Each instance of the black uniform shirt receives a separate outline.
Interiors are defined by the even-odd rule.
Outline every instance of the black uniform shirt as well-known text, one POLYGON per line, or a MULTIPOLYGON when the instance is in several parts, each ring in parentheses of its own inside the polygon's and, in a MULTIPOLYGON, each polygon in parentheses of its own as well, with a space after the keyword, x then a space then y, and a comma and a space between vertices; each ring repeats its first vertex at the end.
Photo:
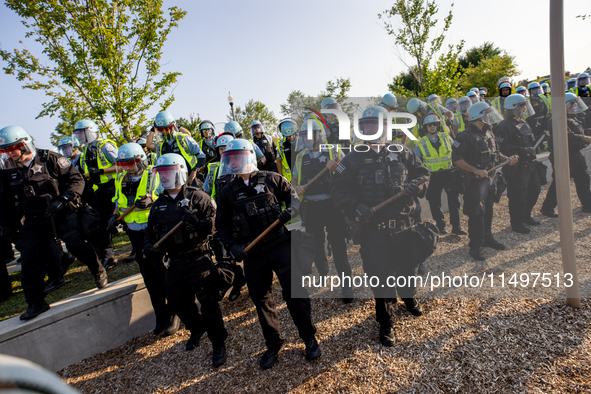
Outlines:
POLYGON ((452 163, 463 159, 469 164, 480 169, 485 169, 484 164, 487 164, 486 169, 492 168, 498 161, 497 154, 498 150, 498 146, 493 135, 491 127, 487 125, 481 130, 471 123, 464 132, 458 134, 452 146, 452 163))

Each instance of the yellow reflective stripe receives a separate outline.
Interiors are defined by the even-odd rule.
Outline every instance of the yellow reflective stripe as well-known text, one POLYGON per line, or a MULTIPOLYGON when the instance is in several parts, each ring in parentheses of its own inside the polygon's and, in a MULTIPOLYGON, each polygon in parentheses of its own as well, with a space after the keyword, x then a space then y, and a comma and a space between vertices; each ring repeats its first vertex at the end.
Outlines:
POLYGON ((280 142, 278 148, 281 161, 282 168, 285 175, 284 175, 289 182, 291 182, 291 176, 290 163, 287 162, 287 160, 283 146, 284 143, 287 137, 283 137, 280 142))
MULTIPOLYGON (((116 191, 112 202, 117 202, 119 213, 123 214, 130 206, 127 198, 122 191, 122 181, 126 175, 126 171, 116 178, 115 183, 116 191)), ((137 208, 124 218, 125 223, 147 223, 150 210, 148 209, 141 210, 137 208)), ((134 201, 147 194, 147 190, 149 174, 149 169, 145 169, 143 173, 136 194, 134 201)), ((154 200, 156 200, 155 189, 150 197, 154 200)))
MULTIPOLYGON (((115 148, 117 147, 115 142, 106 138, 105 140, 98 140, 97 145, 97 169, 104 169, 110 167, 115 164, 108 161, 102 151, 102 147, 109 142, 113 144, 115 148)), ((87 151, 89 147, 87 145, 84 150, 81 154, 80 162, 83 168, 83 174, 89 174, 89 170, 85 159, 87 151)), ((101 184, 105 183, 109 181, 114 178, 113 173, 99 175, 101 184)), ((98 188, 95 184, 92 190, 96 191, 98 188)))
POLYGON ((439 137, 442 142, 439 151, 435 150, 427 136, 423 137, 418 145, 423 157, 422 160, 430 172, 434 172, 443 169, 451 168, 452 165, 451 160, 451 151, 449 141, 444 133, 439 133, 439 137))

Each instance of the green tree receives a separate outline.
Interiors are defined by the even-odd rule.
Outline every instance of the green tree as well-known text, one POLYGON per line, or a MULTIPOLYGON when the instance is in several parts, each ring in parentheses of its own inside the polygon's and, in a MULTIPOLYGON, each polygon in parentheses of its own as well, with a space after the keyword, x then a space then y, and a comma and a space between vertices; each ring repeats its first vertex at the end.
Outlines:
MULTIPOLYGON (((29 89, 44 90, 51 100, 43 104, 43 109, 38 117, 52 115, 64 108, 72 107, 74 103, 83 102, 88 106, 91 118, 97 122, 102 130, 117 140, 130 140, 132 136, 132 123, 143 124, 146 119, 144 113, 164 97, 167 91, 177 80, 179 72, 161 72, 161 58, 163 46, 172 28, 176 27, 186 12, 177 7, 170 7, 166 16, 162 0, 146 2, 138 0, 89 1, 85 0, 6 0, 6 5, 20 16, 28 30, 26 37, 31 37, 43 47, 44 59, 37 58, 28 49, 0 50, 0 55, 7 64, 4 68, 5 73, 13 75, 29 89), (114 124, 119 126, 121 130, 115 130, 114 124)), ((175 97, 170 94, 161 104, 162 109, 168 107, 175 97)))
MULTIPOLYGON (((253 121, 257 120, 261 122, 265 130, 265 132, 272 136, 276 136, 275 132, 278 121, 273 112, 266 105, 259 101, 255 101, 254 99, 250 99, 242 109, 239 105, 235 107, 236 120, 242 127, 245 138, 252 138, 250 131, 250 125, 253 121)), ((231 109, 227 119, 229 121, 233 120, 231 109)))
POLYGON ((304 113, 308 111, 304 110, 305 107, 320 111, 322 100, 328 97, 332 97, 336 99, 346 111, 348 109, 346 101, 349 98, 348 93, 351 87, 350 78, 338 78, 327 82, 325 90, 320 92, 317 96, 309 96, 298 90, 295 90, 289 93, 286 103, 280 105, 280 111, 284 116, 291 117, 300 125, 302 121, 304 113))
MULTIPOLYGON (((434 0, 396 0, 391 8, 378 15, 379 18, 384 20, 384 25, 388 34, 393 36, 396 45, 411 56, 415 64, 411 65, 405 63, 402 55, 398 57, 407 67, 408 71, 414 76, 419 88, 415 95, 420 95, 424 92, 442 95, 454 90, 454 82, 459 78, 457 74, 457 59, 464 45, 464 41, 455 46, 449 45, 447 50, 438 57, 436 63, 432 65, 434 57, 441 49, 445 38, 445 34, 451 25, 452 18, 453 2, 448 13, 443 20, 443 27, 441 33, 432 32, 438 22, 436 15, 439 10, 434 0), (392 22, 393 17, 397 22, 392 22)), ((402 85, 398 84, 400 78, 396 78, 390 88, 394 94, 404 96, 412 95, 411 91, 402 85)))
POLYGON ((460 72, 472 66, 473 67, 477 67, 482 60, 489 59, 495 56, 500 56, 504 53, 500 48, 495 46, 492 42, 486 42, 478 47, 473 47, 467 50, 465 54, 460 56, 458 60, 460 68, 460 72))
POLYGON ((512 77, 519 74, 518 66, 515 61, 515 57, 504 54, 501 56, 496 56, 480 61, 477 66, 472 66, 465 70, 460 82, 461 92, 467 93, 471 87, 481 87, 483 86, 487 88, 490 96, 494 96, 498 95, 497 82, 500 77, 512 77))
POLYGON ((57 147, 60 139, 67 136, 72 136, 76 122, 89 116, 88 107, 83 104, 85 103, 79 103, 76 105, 64 107, 60 112, 59 117, 61 120, 57 125, 54 132, 51 133, 50 138, 52 145, 57 147))
POLYGON ((202 121, 198 113, 195 117, 195 113, 191 113, 188 119, 181 117, 175 120, 178 127, 182 127, 188 130, 191 134, 193 138, 197 141, 201 140, 201 135, 198 129, 198 125, 202 121))

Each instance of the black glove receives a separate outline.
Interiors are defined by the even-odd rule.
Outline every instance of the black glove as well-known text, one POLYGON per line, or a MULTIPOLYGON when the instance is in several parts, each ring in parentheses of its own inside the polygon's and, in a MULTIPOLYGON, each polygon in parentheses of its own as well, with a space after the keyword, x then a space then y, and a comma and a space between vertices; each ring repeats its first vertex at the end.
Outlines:
POLYGON ((89 176, 90 181, 94 184, 99 184, 101 183, 100 179, 100 175, 104 174, 104 169, 92 168, 89 171, 89 176))
POLYGON ((451 127, 453 125, 453 121, 447 118, 446 117, 446 121, 445 122, 447 126, 451 127))
POLYGON ((55 200, 47 207, 46 212, 46 217, 50 217, 54 216, 57 212, 63 208, 63 203, 59 198, 55 200))
POLYGON ((374 213, 373 214, 372 210, 365 205, 363 204, 359 204, 356 209, 357 218, 358 218, 360 222, 364 223, 368 223, 371 218, 372 218, 374 213))
POLYGON ((142 196, 141 199, 136 200, 135 202, 135 206, 140 209, 147 209, 152 205, 153 201, 151 197, 147 196, 142 196))
POLYGON ((156 253, 157 249, 150 243, 149 243, 145 245, 142 251, 143 255, 147 257, 151 257, 152 256, 156 253))
POLYGON ((523 160, 531 159, 535 157, 535 153, 534 149, 530 147, 526 148, 522 147, 519 152, 519 157, 523 160))
POLYGON ((413 196, 417 196, 420 194, 421 190, 420 186, 415 183, 412 183, 412 182, 407 185, 406 186, 404 190, 407 195, 413 196))
POLYGON ((192 226, 192 227, 197 228, 199 225, 199 220, 195 215, 188 211, 186 211, 181 220, 185 223, 192 226))
POLYGON ((292 216, 292 209, 290 208, 286 208, 286 209, 280 212, 278 216, 279 221, 284 224, 285 224, 291 220, 292 216))
POLYGON ((109 229, 113 229, 117 227, 118 221, 117 223, 118 215, 111 215, 113 216, 109 219, 107 228, 109 229))
POLYGON ((9 227, 2 227, 0 230, 0 236, 3 241, 8 244, 14 243, 13 242, 13 233, 11 228, 9 227))
POLYGON ((244 249, 244 247, 245 246, 236 244, 231 247, 229 252, 231 255, 234 261, 239 262, 243 260, 247 255, 247 254, 244 249))

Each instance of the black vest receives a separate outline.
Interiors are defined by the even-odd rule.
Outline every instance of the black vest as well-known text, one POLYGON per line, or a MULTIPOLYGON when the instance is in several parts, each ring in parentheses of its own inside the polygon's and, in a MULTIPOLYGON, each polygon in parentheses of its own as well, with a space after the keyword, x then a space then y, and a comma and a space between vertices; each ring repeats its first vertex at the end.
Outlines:
MULTIPOLYGON (((321 152, 321 155, 313 159, 307 151, 306 154, 302 156, 302 161, 300 179, 300 185, 305 185, 325 168, 327 163, 330 159, 329 152, 321 152)), ((309 187, 306 191, 306 195, 331 194, 330 185, 330 176, 327 171, 321 178, 311 185, 309 187)))

